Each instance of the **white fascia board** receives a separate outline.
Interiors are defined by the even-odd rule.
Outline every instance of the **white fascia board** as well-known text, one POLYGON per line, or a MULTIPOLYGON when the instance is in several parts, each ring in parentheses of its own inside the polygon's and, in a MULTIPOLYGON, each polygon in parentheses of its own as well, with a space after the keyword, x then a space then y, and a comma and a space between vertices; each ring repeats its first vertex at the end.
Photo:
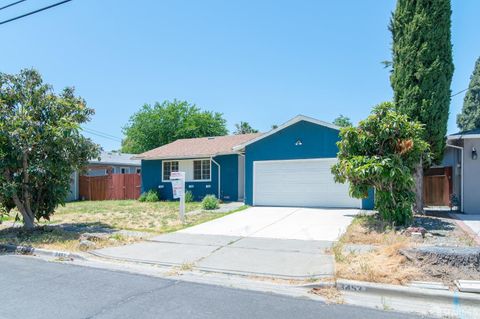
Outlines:
POLYGON ((233 147, 233 151, 238 151, 242 149, 248 145, 252 144, 260 140, 276 133, 288 127, 301 121, 304 121, 330 128, 336 130, 340 130, 340 127, 333 124, 316 119, 302 115, 298 115, 292 119, 272 130, 258 137, 239 145, 233 147))
POLYGON ((140 159, 145 160, 172 160, 193 159, 201 159, 208 158, 225 155, 231 155, 238 154, 235 152, 228 152, 230 153, 226 153, 206 154, 198 154, 182 156, 159 157, 149 157, 147 158, 143 157, 140 159))
POLYGON ((449 140, 466 139, 471 139, 480 138, 480 134, 467 134, 465 135, 453 135, 447 136, 448 141, 449 140))

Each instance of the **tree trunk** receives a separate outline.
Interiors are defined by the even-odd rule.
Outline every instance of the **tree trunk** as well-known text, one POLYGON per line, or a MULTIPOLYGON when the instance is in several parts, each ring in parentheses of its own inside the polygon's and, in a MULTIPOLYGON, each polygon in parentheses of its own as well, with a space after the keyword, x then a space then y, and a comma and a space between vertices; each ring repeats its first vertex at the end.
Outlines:
POLYGON ((415 184, 414 188, 415 194, 415 198, 414 211, 417 213, 424 213, 423 206, 423 162, 421 159, 420 161, 415 168, 414 176, 415 184))
POLYGON ((14 195, 13 198, 15 204, 18 209, 22 215, 23 220, 24 224, 24 228, 29 229, 33 229, 35 225, 34 224, 34 216, 31 210, 27 209, 20 200, 17 195, 14 195))

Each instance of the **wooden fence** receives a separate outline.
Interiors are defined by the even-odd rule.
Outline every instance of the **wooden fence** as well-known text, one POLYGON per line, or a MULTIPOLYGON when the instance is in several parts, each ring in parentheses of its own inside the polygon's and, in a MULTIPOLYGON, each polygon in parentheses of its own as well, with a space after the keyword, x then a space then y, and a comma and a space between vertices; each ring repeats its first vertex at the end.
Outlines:
POLYGON ((99 200, 115 200, 136 199, 140 196, 141 186, 141 179, 140 174, 111 174, 104 176, 80 176, 79 183, 80 199, 96 201, 99 200))
POLYGON ((440 168, 432 168, 424 172, 424 206, 450 206, 450 198, 452 194, 453 190, 452 179, 452 167, 442 167, 440 168))

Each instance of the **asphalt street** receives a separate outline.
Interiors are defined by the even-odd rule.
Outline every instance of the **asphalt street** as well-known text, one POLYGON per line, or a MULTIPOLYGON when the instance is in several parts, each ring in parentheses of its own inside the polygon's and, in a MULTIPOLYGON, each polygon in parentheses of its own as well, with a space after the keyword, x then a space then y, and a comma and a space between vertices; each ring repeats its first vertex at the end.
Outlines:
POLYGON ((375 319, 380 318, 415 318, 414 316, 345 305, 330 305, 319 301, 289 297, 280 295, 165 279, 116 271, 112 271, 45 261, 30 257, 7 255, 1 255, 0 260, 0 318, 63 318, 183 318, 253 318, 271 319, 292 318, 346 318, 350 319, 363 318, 375 319))

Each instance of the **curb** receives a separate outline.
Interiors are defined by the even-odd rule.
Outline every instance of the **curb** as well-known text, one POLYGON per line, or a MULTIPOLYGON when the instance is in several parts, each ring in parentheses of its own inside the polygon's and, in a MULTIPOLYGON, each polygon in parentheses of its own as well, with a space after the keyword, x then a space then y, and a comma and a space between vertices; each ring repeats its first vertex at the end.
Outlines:
POLYGON ((35 255, 49 257, 59 258, 72 259, 87 260, 87 258, 79 254, 61 251, 56 251, 38 248, 34 248, 29 246, 25 246, 9 244, 0 244, 0 250, 2 249, 6 251, 22 255, 35 255))
POLYGON ((378 295, 383 297, 402 298, 407 298, 420 300, 424 299, 429 301, 434 300, 437 302, 448 304, 459 304, 475 306, 480 308, 480 294, 462 292, 445 290, 440 290, 412 287, 402 286, 387 284, 382 284, 340 279, 335 282, 324 282, 301 285, 301 287, 308 288, 324 288, 335 287, 338 289, 343 291, 363 294, 378 295))
MULTIPOLYGON (((333 279, 333 274, 310 274, 306 275, 290 276, 278 274, 269 273, 253 272, 246 272, 234 270, 223 269, 219 269, 207 267, 203 267, 192 265, 193 270, 201 271, 207 273, 214 273, 226 275, 235 275, 245 277, 251 276, 255 276, 267 278, 275 278, 287 280, 305 280, 313 278, 318 279, 333 279)), ((132 263, 150 265, 157 265, 165 267, 180 267, 184 264, 181 263, 163 262, 143 260, 139 259, 122 257, 114 257, 103 254, 96 251, 89 251, 88 253, 90 255, 108 260, 113 260, 132 263)))
POLYGON ((456 225, 462 229, 479 247, 480 245, 480 236, 473 231, 464 221, 458 218, 458 217, 451 213, 448 213, 448 215, 452 218, 456 225))

